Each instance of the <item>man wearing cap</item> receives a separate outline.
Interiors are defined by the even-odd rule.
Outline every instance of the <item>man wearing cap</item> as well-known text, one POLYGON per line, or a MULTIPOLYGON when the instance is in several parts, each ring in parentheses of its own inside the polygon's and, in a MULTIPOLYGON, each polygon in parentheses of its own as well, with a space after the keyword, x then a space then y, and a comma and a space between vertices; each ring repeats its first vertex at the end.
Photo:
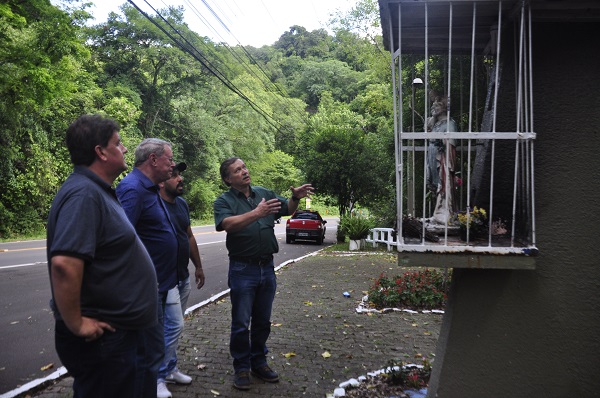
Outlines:
POLYGON ((146 335, 147 349, 138 355, 139 383, 143 385, 145 390, 154 389, 155 397, 168 398, 172 396, 166 386, 166 374, 159 372, 165 354, 163 316, 168 291, 178 285, 177 264, 178 243, 175 230, 163 201, 160 196, 158 184, 167 180, 171 177, 174 165, 172 148, 169 142, 155 138, 146 138, 135 149, 135 167, 117 186, 116 193, 130 221, 149 253, 153 261, 158 282, 158 326, 146 335))
POLYGON ((188 267, 189 260, 191 260, 195 268, 195 280, 198 290, 204 285, 204 275, 197 243, 191 229, 189 209, 187 202, 181 196, 183 192, 183 178, 180 173, 187 169, 187 165, 181 161, 173 169, 171 178, 159 184, 160 193, 176 231, 179 248, 177 259, 178 276, 179 280, 177 286, 168 291, 164 315, 164 325, 165 357, 160 369, 160 374, 166 374, 166 383, 191 384, 192 378, 179 370, 177 366, 177 355, 178 341, 184 326, 184 314, 191 289, 188 267))
POLYGON ((297 188, 290 187, 292 194, 289 200, 259 186, 251 186, 250 173, 241 158, 233 157, 222 162, 220 168, 221 179, 230 189, 214 201, 214 217, 217 231, 226 231, 226 245, 229 255, 229 266, 228 281, 232 310, 232 318, 230 340, 230 353, 233 358, 234 376, 233 387, 242 390, 250 389, 250 373, 266 382, 277 382, 280 376, 267 365, 267 343, 271 326, 270 317, 276 290, 276 278, 274 270, 273 254, 279 251, 274 231, 274 220, 282 216, 292 214, 297 208, 301 198, 308 197, 313 191, 312 185, 305 184, 297 188))

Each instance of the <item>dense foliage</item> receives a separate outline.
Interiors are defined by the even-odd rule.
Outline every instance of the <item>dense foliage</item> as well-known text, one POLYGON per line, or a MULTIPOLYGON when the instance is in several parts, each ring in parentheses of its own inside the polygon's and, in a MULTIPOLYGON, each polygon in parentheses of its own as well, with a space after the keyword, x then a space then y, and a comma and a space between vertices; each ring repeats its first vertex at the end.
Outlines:
POLYGON ((128 148, 128 164, 132 167, 134 148, 145 137, 160 137, 173 143, 176 160, 186 160, 186 194, 194 219, 211 218, 213 201, 224 189, 217 170, 221 161, 229 156, 241 156, 250 166, 254 182, 274 189, 279 193, 289 196, 289 186, 309 181, 318 189, 318 202, 337 208, 342 215, 359 203, 363 207, 393 202, 393 126, 389 54, 382 50, 381 37, 377 35, 378 9, 374 0, 361 0, 348 15, 339 15, 331 21, 332 35, 322 29, 310 32, 300 26, 293 26, 272 45, 254 48, 215 43, 191 31, 183 20, 185 9, 173 7, 159 11, 162 17, 146 16, 127 3, 100 25, 88 26, 90 3, 76 2, 66 11, 51 5, 47 0, 8 0, 0 4, 0 145, 5 149, 0 165, 0 239, 43 231, 52 198, 72 169, 64 143, 64 133, 68 125, 83 113, 103 113, 120 122, 122 139, 128 148))

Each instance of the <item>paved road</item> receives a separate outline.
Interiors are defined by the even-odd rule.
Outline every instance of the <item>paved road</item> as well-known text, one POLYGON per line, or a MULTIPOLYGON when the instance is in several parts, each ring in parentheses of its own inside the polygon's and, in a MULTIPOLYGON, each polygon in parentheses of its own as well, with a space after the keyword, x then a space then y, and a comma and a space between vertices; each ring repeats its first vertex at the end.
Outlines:
MULTIPOLYGON (((62 366, 54 350, 53 333, 53 320, 48 303, 50 295, 46 260, 45 241, 35 241, 0 243, 0 290, 2 297, 0 308, 0 393, 12 390, 25 383, 46 376, 62 366), (40 370, 50 364, 54 365, 46 370, 40 370)), ((225 234, 215 232, 213 226, 193 227, 200 250, 206 277, 205 287, 200 290, 193 289, 189 301, 189 307, 208 299, 226 289, 227 259, 225 244, 225 234)), ((297 258, 321 248, 312 242, 285 243, 285 224, 276 225, 275 231, 280 244, 280 253, 276 254, 275 263, 281 263, 290 259, 297 258)), ((328 219, 325 245, 335 243, 336 219, 328 219)))

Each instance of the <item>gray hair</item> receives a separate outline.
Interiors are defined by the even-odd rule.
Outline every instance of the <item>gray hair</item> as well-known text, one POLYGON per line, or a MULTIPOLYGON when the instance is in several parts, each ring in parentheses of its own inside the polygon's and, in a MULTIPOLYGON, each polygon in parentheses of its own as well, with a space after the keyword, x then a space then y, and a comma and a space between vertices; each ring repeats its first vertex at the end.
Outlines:
POLYGON ((155 154, 159 158, 164 152, 166 146, 172 147, 171 143, 167 141, 161 139, 155 138, 147 138, 140 143, 135 150, 135 161, 134 166, 139 166, 147 160, 151 154, 155 154))

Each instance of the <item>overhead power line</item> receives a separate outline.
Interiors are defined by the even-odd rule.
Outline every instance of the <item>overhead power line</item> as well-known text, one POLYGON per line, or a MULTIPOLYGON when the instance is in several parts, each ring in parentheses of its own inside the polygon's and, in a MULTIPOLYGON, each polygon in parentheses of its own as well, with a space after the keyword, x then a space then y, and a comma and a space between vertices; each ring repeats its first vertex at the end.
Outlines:
MULTIPOLYGON (((156 26, 164 33, 181 49, 190 55, 199 62, 214 76, 220 81, 230 90, 243 99, 273 127, 277 130, 282 126, 276 119, 248 97, 232 82, 200 51, 191 43, 187 39, 182 33, 167 20, 146 0, 143 0, 165 24, 183 40, 183 42, 175 37, 153 18, 146 13, 132 0, 128 0, 140 13, 156 26)), ((267 91, 271 91, 268 86, 245 61, 240 58, 229 46, 225 47, 241 62, 246 70, 257 78, 264 85, 267 91)), ((278 90, 282 96, 285 95, 277 85, 273 84, 257 62, 253 60, 257 66, 266 77, 268 82, 278 90)), ((253 59, 246 49, 242 45, 243 50, 249 57, 253 59)), ((303 110, 301 114, 303 120, 306 120, 303 110)), ((220 18, 220 23, 223 24, 220 18)), ((293 103, 291 106, 295 107, 293 103)))
POLYGON ((212 74, 229 89, 243 99, 273 127, 278 130, 280 128, 274 124, 278 122, 274 119, 259 106, 255 103, 242 92, 224 75, 215 67, 211 63, 203 54, 199 51, 174 27, 159 13, 158 13, 148 1, 144 0, 147 5, 174 31, 189 45, 185 45, 176 38, 162 26, 145 12, 132 0, 128 0, 136 9, 165 34, 181 49, 190 55, 199 62, 212 74))
MULTIPOLYGON (((288 103, 290 109, 295 109, 294 116, 298 116, 297 120, 301 122, 307 122, 307 117, 306 112, 289 99, 289 96, 282 87, 272 82, 270 77, 260 63, 252 55, 248 50, 232 32, 224 21, 224 19, 228 19, 227 16, 220 17, 214 9, 209 6, 206 0, 201 0, 207 7, 211 13, 227 31, 230 36, 238 43, 237 47, 241 49, 246 55, 248 59, 253 64, 260 70, 260 75, 248 64, 247 60, 243 59, 236 51, 231 48, 227 41, 202 14, 192 2, 194 0, 184 0, 190 8, 193 14, 212 32, 221 39, 221 45, 229 51, 240 63, 246 70, 250 74, 254 75, 263 85, 268 92, 278 92, 284 102, 288 103)), ((215 4, 216 8, 222 11, 219 4, 215 4)), ((263 66, 268 69, 266 65, 263 66)))

